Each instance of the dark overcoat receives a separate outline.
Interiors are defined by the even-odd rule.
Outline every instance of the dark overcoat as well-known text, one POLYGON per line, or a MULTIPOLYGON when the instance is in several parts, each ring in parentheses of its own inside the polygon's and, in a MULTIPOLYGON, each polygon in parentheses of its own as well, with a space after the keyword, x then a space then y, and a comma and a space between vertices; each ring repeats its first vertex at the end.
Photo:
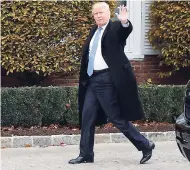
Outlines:
MULTIPOLYGON (((111 78, 116 89, 118 93, 118 98, 119 104, 123 118, 130 121, 138 120, 144 118, 144 114, 138 92, 136 79, 131 65, 129 61, 124 52, 124 47, 126 43, 126 40, 132 31, 133 28, 131 23, 129 20, 129 27, 123 27, 120 21, 113 22, 110 20, 103 34, 101 41, 101 45, 102 55, 105 61, 109 68, 111 74, 111 78)), ((79 116, 80 128, 81 126, 81 120, 84 101, 85 96, 88 84, 89 77, 87 73, 87 69, 89 52, 89 45, 92 38, 98 26, 93 26, 85 43, 83 47, 80 72, 79 79, 78 104, 79 108, 79 116)), ((96 125, 101 124, 107 123, 107 119, 104 112, 101 107, 98 113, 96 125)))

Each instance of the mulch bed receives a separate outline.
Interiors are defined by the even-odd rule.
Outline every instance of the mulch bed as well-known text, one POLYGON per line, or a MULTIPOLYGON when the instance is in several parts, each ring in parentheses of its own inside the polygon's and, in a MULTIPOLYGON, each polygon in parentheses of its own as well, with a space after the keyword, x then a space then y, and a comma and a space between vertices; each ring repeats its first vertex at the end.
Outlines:
MULTIPOLYGON (((38 136, 61 135, 61 134, 65 135, 80 134, 80 131, 78 127, 70 126, 62 126, 54 124, 53 124, 49 126, 36 127, 36 126, 28 128, 18 127, 1 127, 1 135, 2 137, 11 136, 38 136)), ((175 130, 175 126, 176 125, 167 123, 151 122, 142 122, 138 121, 140 122, 132 122, 137 129, 142 132, 162 132, 171 131, 175 130)), ((101 127, 96 127, 95 133, 97 134, 104 133, 119 133, 121 132, 110 123, 107 124, 101 127)))

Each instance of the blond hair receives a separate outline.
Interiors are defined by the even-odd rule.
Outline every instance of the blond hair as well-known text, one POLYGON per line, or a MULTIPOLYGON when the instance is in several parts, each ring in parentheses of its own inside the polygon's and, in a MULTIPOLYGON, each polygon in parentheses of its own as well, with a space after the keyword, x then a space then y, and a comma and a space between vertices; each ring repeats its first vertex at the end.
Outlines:
POLYGON ((93 9, 97 7, 97 6, 105 8, 110 14, 110 9, 108 4, 105 2, 98 2, 94 4, 93 3, 92 10, 92 15, 93 13, 93 9))

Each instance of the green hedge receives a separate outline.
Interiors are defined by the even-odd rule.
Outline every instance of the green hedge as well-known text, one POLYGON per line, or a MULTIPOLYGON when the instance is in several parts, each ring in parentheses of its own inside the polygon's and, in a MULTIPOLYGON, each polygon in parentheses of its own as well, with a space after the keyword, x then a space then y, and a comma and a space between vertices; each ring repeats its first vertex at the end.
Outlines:
POLYGON ((48 125, 53 123, 66 124, 78 124, 78 115, 76 114, 77 106, 77 88, 75 87, 69 88, 71 87, 44 87, 46 88, 38 87, 23 87, 21 88, 2 88, 2 96, 1 94, 2 100, 2 109, 1 122, 2 126, 8 126, 12 125, 17 126, 24 126, 28 127, 36 125, 39 126, 44 125, 48 125), (70 108, 66 108, 66 104, 70 104, 70 108))
MULTIPOLYGON (((60 72, 65 75, 78 73, 78 69, 80 68, 80 58, 82 50, 82 47, 92 25, 94 25, 94 20, 91 14, 91 11, 94 1, 89 0, 81 1, 49 1, 45 0, 35 1, 4 1, 1 2, 1 27, 2 25, 1 34, 1 65, 8 73, 29 71, 27 72, 35 72, 41 75, 45 75, 60 72)), ((106 1, 110 6, 112 16, 114 16, 114 9, 116 9, 116 0, 106 1)))
MULTIPOLYGON (((58 123, 64 125, 68 124, 71 125, 78 125, 77 97, 78 87, 24 87, 20 88, 1 88, 1 106, 2 110, 1 119, 1 126, 22 126, 27 127, 34 126, 49 125, 53 123, 58 123)), ((183 110, 183 102, 184 96, 185 86, 156 86, 140 86, 139 89, 140 95, 146 115, 146 119, 149 121, 172 122, 173 116, 178 116, 183 110)))
POLYGON ((169 76, 177 71, 182 68, 190 68, 190 31, 190 1, 154 1, 151 6, 150 11, 150 17, 151 27, 148 33, 149 40, 152 46, 157 49, 161 51, 160 58, 160 65, 164 65, 168 66, 169 70, 161 72, 160 77, 169 76))

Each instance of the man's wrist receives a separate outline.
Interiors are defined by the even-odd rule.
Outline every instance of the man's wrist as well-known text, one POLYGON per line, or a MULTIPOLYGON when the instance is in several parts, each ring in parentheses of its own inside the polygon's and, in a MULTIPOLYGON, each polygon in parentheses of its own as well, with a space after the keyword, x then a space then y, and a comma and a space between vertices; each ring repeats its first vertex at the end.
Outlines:
POLYGON ((129 27, 130 23, 129 25, 129 20, 127 19, 128 20, 124 22, 126 23, 121 22, 122 26, 126 28, 127 27, 129 27))
POLYGON ((123 24, 128 24, 129 22, 129 20, 127 18, 126 20, 121 22, 123 24))

